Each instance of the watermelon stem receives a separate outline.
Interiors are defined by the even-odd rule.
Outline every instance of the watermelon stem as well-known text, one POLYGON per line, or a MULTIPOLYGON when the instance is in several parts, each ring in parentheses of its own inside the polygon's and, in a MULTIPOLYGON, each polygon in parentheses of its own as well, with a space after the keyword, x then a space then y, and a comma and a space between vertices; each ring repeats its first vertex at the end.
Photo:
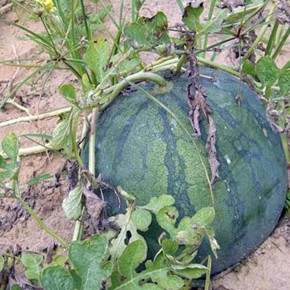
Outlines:
POLYGON ((108 101, 105 104, 101 106, 101 110, 103 110, 108 107, 113 100, 119 95, 121 91, 127 87, 129 85, 136 82, 147 81, 152 81, 158 84, 159 86, 164 87, 168 84, 166 80, 161 76, 154 73, 141 71, 125 78, 120 82, 120 83, 109 89, 113 91, 111 93, 108 97, 108 101))

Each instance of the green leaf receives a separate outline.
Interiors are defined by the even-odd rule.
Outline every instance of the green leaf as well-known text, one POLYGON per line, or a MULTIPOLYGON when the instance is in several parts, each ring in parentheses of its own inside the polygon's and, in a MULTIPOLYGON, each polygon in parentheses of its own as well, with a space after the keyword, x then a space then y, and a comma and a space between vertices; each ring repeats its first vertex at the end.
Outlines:
POLYGON ((203 227, 205 227, 209 225, 214 221, 215 215, 215 211, 213 207, 205 207, 201 209, 193 216, 192 220, 200 226, 203 227))
POLYGON ((150 279, 164 289, 170 289, 174 290, 183 288, 184 283, 183 279, 175 275, 172 275, 172 267, 168 265, 168 264, 165 258, 161 255, 160 255, 156 257, 155 258, 153 262, 149 261, 146 263, 146 269, 143 274, 149 274, 150 279))
MULTIPOLYGON (((97 13, 92 14, 92 16, 90 16, 89 21, 90 25, 92 23, 100 24, 108 14, 112 8, 114 6, 111 3, 107 5, 102 9, 98 10, 97 13)), ((98 2, 100 1, 96 1, 94 2, 98 2)))
POLYGON ((34 280, 39 280, 41 270, 40 265, 41 264, 43 260, 43 256, 39 254, 33 253, 23 252, 21 256, 21 261, 22 263, 25 267, 25 275, 29 280, 36 279, 34 280))
POLYGON ((277 79, 279 75, 279 70, 273 59, 269 56, 265 56, 261 58, 260 58, 256 66, 256 73, 260 81, 262 82, 263 86, 272 85, 277 79))
POLYGON ((178 212, 176 208, 172 206, 168 206, 161 209, 160 209, 156 216, 157 221, 160 226, 169 233, 171 237, 175 236, 176 232, 175 224, 178 217, 178 212))
POLYGON ((140 206, 140 208, 146 209, 150 211, 156 215, 159 211, 161 208, 173 205, 175 201, 172 195, 161 195, 160 196, 151 198, 148 204, 144 206, 140 206))
POLYGON ((2 156, 0 154, 0 168, 8 170, 12 169, 11 168, 10 166, 2 156))
POLYGON ((162 243, 162 248, 165 255, 169 255, 174 257, 177 251, 179 246, 177 242, 173 240, 167 239, 163 239, 161 245, 162 243))
POLYGON ((136 275, 135 269, 146 259, 147 253, 147 248, 146 243, 142 240, 136 240, 131 243, 127 246, 122 254, 118 260, 118 265, 120 273, 120 274, 128 279, 130 279, 136 275))
POLYGON ((5 261, 2 255, 0 255, 0 272, 4 269, 5 261))
POLYGON ((153 283, 147 283, 143 285, 142 285, 140 289, 145 290, 164 290, 164 289, 153 283))
POLYGON ((131 212, 131 208, 128 208, 125 214, 120 214, 115 217, 109 218, 115 223, 116 223, 121 230, 119 234, 118 234, 116 238, 112 239, 110 248, 111 260, 114 261, 120 257, 124 251, 128 244, 132 243, 134 241, 142 239, 145 242, 144 238, 138 233, 138 229, 135 223, 131 218, 132 213, 131 212), (130 234, 130 238, 128 240, 128 234, 130 234))
POLYGON ((278 84, 280 88, 280 92, 281 96, 286 96, 290 89, 290 69, 283 69, 280 74, 278 81, 278 84))
MULTIPOLYGON (((0 181, 0 188, 4 188, 5 186, 5 184, 4 183, 0 181)), ((3 194, 0 193, 0 197, 3 197, 3 194)), ((1 178, 1 172, 0 174, 0 180, 1 178)), ((4 193, 4 195, 5 195, 5 194, 4 193)))
POLYGON ((51 174, 43 174, 31 179, 28 182, 27 180, 27 185, 31 186, 32 185, 36 184, 42 181, 52 178, 53 175, 51 174))
POLYGON ((24 288, 19 287, 21 286, 17 284, 14 284, 12 285, 10 290, 21 290, 24 288))
POLYGON ((149 226, 150 225, 152 221, 152 217, 150 212, 137 207, 135 211, 132 214, 131 218, 132 220, 135 224, 138 230, 145 231, 147 231, 149 226))
POLYGON ((139 18, 137 22, 132 23, 125 28, 124 32, 134 47, 138 46, 151 48, 163 44, 168 44, 171 42, 168 33, 168 23, 166 15, 162 12, 158 12, 156 15, 151 18, 143 17, 139 18))
POLYGON ((95 75, 98 82, 99 83, 101 82, 103 77, 105 74, 105 69, 108 63, 109 58, 110 54, 110 46, 108 42, 102 37, 97 38, 97 43, 91 43, 84 55, 84 59, 89 68, 93 71, 95 75))
POLYGON ((190 3, 186 6, 183 13, 182 18, 183 23, 192 31, 198 32, 201 27, 200 20, 200 16, 204 10, 203 4, 202 2, 196 7, 192 7, 192 4, 190 3))
POLYGON ((44 269, 41 274, 40 279, 42 285, 45 290, 74 290, 74 286, 73 279, 70 273, 61 266, 52 266, 44 269))
POLYGON ((226 15, 228 15, 227 11, 225 10, 221 10, 212 20, 208 21, 203 24, 200 25, 200 29, 198 32, 198 36, 201 36, 210 33, 216 33, 221 31, 222 29, 222 23, 226 15))
POLYGON ((87 74, 83 74, 82 77, 82 83, 83 85, 88 91, 93 89, 93 85, 91 83, 89 78, 87 74))
POLYGON ((172 274, 172 269, 162 254, 160 254, 152 261, 147 261, 145 265, 146 269, 141 272, 136 273, 135 271, 130 278, 122 279, 121 275, 118 277, 115 272, 114 276, 114 282, 111 289, 126 290, 151 289, 156 289, 177 290, 182 288, 184 284, 183 280, 179 277, 172 274), (153 286, 152 282, 157 283, 153 286), (150 285, 153 288, 149 288, 150 285), (119 280, 116 281, 117 277, 119 280))
POLYGON ((63 85, 59 88, 60 92, 68 101, 72 103, 76 103, 77 99, 76 101, 76 92, 75 87, 71 84, 67 84, 63 85))
POLYGON ((107 262, 108 254, 108 241, 104 236, 100 235, 94 235, 89 239, 85 241, 76 241, 72 243, 69 249, 69 257, 70 261, 74 264, 76 273, 81 279, 81 289, 86 290, 93 290, 100 289, 103 282, 108 279, 111 274, 112 270, 112 264, 109 262, 107 262))
POLYGON ((72 269, 70 272, 71 275, 73 279, 74 285, 74 290, 79 289, 81 290, 82 288, 82 283, 81 276, 80 278, 78 274, 77 274, 75 269, 72 269))
POLYGON ((129 58, 122 61, 117 65, 117 70, 118 74, 125 75, 133 71, 136 67, 140 65, 141 61, 139 57, 132 57, 134 58, 129 58))
POLYGON ((54 129, 53 131, 51 145, 53 149, 58 150, 62 149, 63 147, 67 146, 69 133, 70 133, 71 122, 71 118, 70 116, 66 116, 65 118, 60 121, 54 129))
POLYGON ((82 208, 82 204, 83 186, 83 182, 79 181, 76 187, 70 191, 68 195, 63 201, 62 206, 66 216, 69 220, 76 220, 81 216, 82 208))
POLYGON ((242 67, 242 71, 246 74, 248 74, 254 77, 256 76, 255 70, 255 66, 254 65, 250 60, 246 59, 243 64, 242 67))
POLYGON ((2 143, 2 149, 6 154, 10 160, 10 167, 15 167, 17 160, 19 147, 18 143, 18 139, 15 133, 11 132, 10 132, 3 138, 2 143))

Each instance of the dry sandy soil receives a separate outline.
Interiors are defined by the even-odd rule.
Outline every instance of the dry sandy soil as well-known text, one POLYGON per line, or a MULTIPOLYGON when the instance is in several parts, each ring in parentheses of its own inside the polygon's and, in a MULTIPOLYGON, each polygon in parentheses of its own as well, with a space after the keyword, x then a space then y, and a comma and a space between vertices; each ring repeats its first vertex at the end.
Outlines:
MULTIPOLYGON (((219 275, 213 279, 212 288, 222 290, 290 290, 290 221, 285 218, 265 243, 244 261, 233 269, 219 275)), ((22 158, 21 165, 21 189, 36 212, 46 224, 67 241, 71 241, 74 224, 65 219, 61 205, 66 192, 65 180, 61 180, 62 186, 55 188, 46 182, 30 187, 25 183, 36 175, 47 173, 55 173, 63 167, 64 161, 61 156, 46 153, 22 158)), ((27 217, 19 205, 3 198, 0 202, 0 253, 9 248, 15 249, 18 244, 24 249, 35 251, 53 244, 53 240, 38 228, 35 222, 31 217, 27 217)), ((33 115, 64 107, 67 105, 58 92, 58 87, 65 83, 74 81, 74 77, 65 72, 52 72, 47 75, 45 84, 37 76, 14 95, 14 100, 26 107, 33 115)), ((11 26, 0 25, 0 59, 38 57, 41 52, 31 42, 24 39, 22 32, 11 26)), ((37 133, 50 134, 57 119, 52 118, 31 122, 24 122, 8 126, 0 127, 0 141, 8 131, 13 131, 20 135, 27 133, 37 133)), ((27 75, 28 69, 0 65, 0 101, 10 89, 27 75)), ((180 21, 179 11, 174 0, 166 1, 166 5, 159 1, 147 0, 144 9, 145 15, 153 15, 159 9, 165 11, 172 24, 180 21)), ((25 112, 21 111, 11 104, 7 104, 4 109, 0 111, 0 122, 6 121, 25 116, 25 112)), ((9 9, 0 15, 8 20, 21 22, 25 17, 21 14, 9 9)), ((21 147, 27 147, 35 144, 24 138, 20 138, 21 147)), ((290 57, 290 51, 284 53, 279 62, 283 63, 290 57)), ((41 29, 38 23, 30 22, 28 25, 35 30, 41 29)), ((232 58, 225 56, 221 61, 229 63, 232 58)), ((1 0, 0 8, 9 2, 1 0)), ((117 11, 118 1, 114 0, 114 7, 117 11)))

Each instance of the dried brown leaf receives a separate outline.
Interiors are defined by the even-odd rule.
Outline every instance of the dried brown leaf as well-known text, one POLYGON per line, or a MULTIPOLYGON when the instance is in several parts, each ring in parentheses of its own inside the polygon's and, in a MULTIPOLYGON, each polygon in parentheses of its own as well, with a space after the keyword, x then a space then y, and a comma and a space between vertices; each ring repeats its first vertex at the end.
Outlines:
POLYGON ((211 170, 212 175, 211 178, 211 183, 213 184, 218 177, 219 177, 218 170, 220 164, 217 159, 216 141, 216 127, 214 123, 213 119, 211 115, 209 115, 208 118, 209 129, 208 130, 208 136, 206 144, 206 149, 208 153, 208 157, 209 163, 211 170))
POLYGON ((213 184, 218 177, 219 177, 218 173, 219 163, 217 159, 216 140, 216 128, 213 119, 211 115, 212 111, 209 105, 207 104, 206 99, 207 98, 205 89, 201 86, 200 79, 199 68, 196 57, 193 50, 189 52, 189 65, 190 65, 188 90, 188 102, 190 109, 189 115, 190 121, 194 131, 194 136, 200 137, 201 135, 200 123, 202 115, 207 120, 208 124, 208 136, 206 144, 206 148, 208 155, 208 159, 211 171, 211 183, 213 184))

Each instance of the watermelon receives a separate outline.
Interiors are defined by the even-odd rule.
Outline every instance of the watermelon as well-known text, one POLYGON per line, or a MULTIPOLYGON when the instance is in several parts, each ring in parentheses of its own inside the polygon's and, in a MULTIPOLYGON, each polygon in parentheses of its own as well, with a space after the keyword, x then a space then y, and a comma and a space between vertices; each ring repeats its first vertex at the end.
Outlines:
MULTIPOLYGON (((192 137, 193 131, 188 117, 189 111, 187 96, 188 77, 184 74, 168 77, 167 81, 172 84, 168 92, 160 92, 154 84, 145 84, 141 87, 154 96, 172 112, 167 111, 143 93, 137 90, 127 95, 121 95, 106 109, 100 114, 96 137, 96 174, 102 174, 106 182, 113 186, 120 186, 126 191, 135 196, 138 205, 144 205, 154 196, 169 194, 174 197, 181 217, 188 215, 191 216, 202 207, 213 206, 216 211, 214 226, 216 238, 221 248, 218 252, 218 258, 213 258, 212 273, 217 273, 239 262, 256 248, 270 235, 277 223, 284 205, 287 186, 286 162, 279 135, 273 131, 266 117, 265 110, 259 101, 256 93, 238 79, 224 72, 208 68, 201 68, 201 84, 206 90, 208 104, 213 110, 212 114, 216 128, 216 145, 219 164, 219 179, 214 183, 214 205, 212 201, 203 163, 207 165, 206 171, 210 172, 207 153, 205 147, 208 129, 206 120, 201 121, 201 138, 192 137), (242 97, 240 102, 235 98, 239 95, 242 97)), ((104 194, 108 204, 107 212, 112 215, 118 212, 118 200, 113 192, 108 191, 104 194)), ((209 242, 205 239, 200 250, 200 259, 210 252, 209 242)), ((145 237, 157 237, 161 230, 154 223, 145 237)))

